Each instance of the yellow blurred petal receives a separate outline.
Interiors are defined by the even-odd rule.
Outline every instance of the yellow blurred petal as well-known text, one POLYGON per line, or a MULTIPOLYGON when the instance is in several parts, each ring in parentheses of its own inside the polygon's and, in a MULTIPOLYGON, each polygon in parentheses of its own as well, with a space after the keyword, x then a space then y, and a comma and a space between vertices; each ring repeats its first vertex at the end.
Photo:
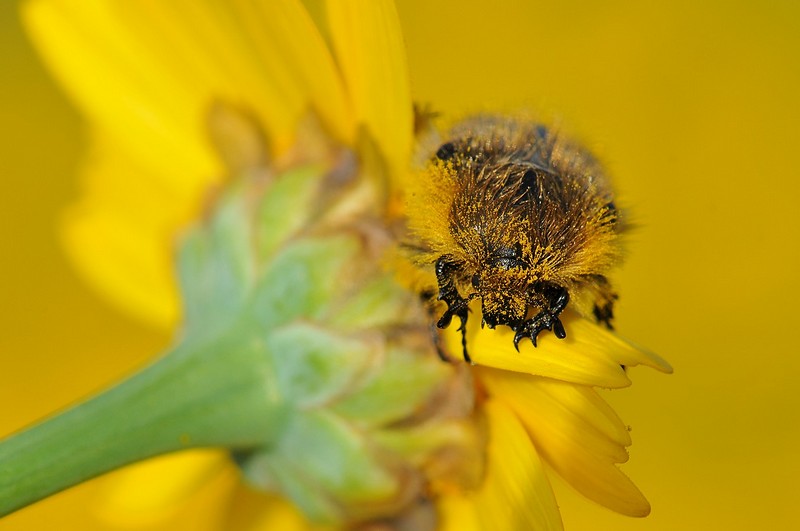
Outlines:
POLYGON ((447 492, 442 494, 437 501, 440 531, 520 530, 563 530, 560 513, 545 470, 529 437, 517 418, 501 401, 491 399, 483 405, 488 419, 487 469, 483 482, 476 492, 447 492))
POLYGON ((136 24, 133 14, 129 24, 117 10, 126 3, 96 1, 40 0, 27 3, 24 13, 29 31, 49 66, 88 118, 107 134, 111 133, 134 158, 158 174, 170 186, 194 186, 197 179, 207 180, 215 175, 218 165, 205 140, 203 128, 203 115, 212 95, 208 86, 192 76, 191 61, 180 61, 175 45, 148 48, 144 35, 156 35, 158 19, 153 17, 148 25, 136 24))
POLYGON ((179 228, 193 218, 201 202, 186 191, 167 187, 159 175, 151 173, 105 135, 98 133, 94 137, 92 150, 83 170, 84 197, 65 212, 61 226, 62 237, 69 256, 88 280, 120 307, 145 321, 162 328, 170 328, 176 321, 179 313, 176 283, 173 274, 173 244, 179 228))
POLYGON ((513 413, 501 401, 489 400, 485 405, 489 426, 486 476, 480 490, 474 494, 474 502, 482 530, 500 529, 507 530, 559 530, 563 528, 559 509, 545 471, 528 435, 513 413))
POLYGON ((413 114, 405 50, 395 5, 389 0, 357 0, 349 1, 329 0, 326 5, 329 24, 337 61, 342 72, 348 92, 351 96, 356 117, 373 137, 387 160, 394 176, 396 186, 400 185, 407 172, 413 136, 413 114))
POLYGON ((120 470, 103 479, 104 483, 96 508, 99 517, 112 525, 124 528, 133 528, 152 525, 170 518, 203 489, 213 483, 221 491, 231 490, 237 480, 237 474, 225 452, 214 450, 191 450, 152 459, 120 470))
POLYGON ((232 531, 270 531, 274 530, 287 531, 321 531, 327 528, 314 526, 308 523, 296 507, 279 496, 255 491, 244 484, 240 484, 236 491, 232 501, 225 529, 232 531))
POLYGON ((351 121, 342 83, 329 52, 311 19, 297 0, 264 0, 253 2, 196 2, 188 0, 126 2, 104 1, 34 0, 25 5, 29 29, 47 61, 84 111, 93 119, 106 126, 117 124, 135 142, 148 146, 138 154, 175 168, 195 167, 212 162, 205 137, 204 116, 213 101, 220 99, 254 109, 272 138, 285 147, 299 117, 311 106, 315 107, 334 134, 346 140, 353 137, 351 121), (169 154, 176 143, 180 149, 169 160, 155 155, 169 154))
POLYGON ((631 516, 646 516, 650 510, 649 503, 629 478, 620 471, 616 464, 627 461, 628 456, 625 447, 631 443, 625 427, 611 409, 593 390, 564 382, 521 375, 505 371, 482 369, 479 376, 491 395, 514 411, 523 423, 541 456, 577 490, 587 497, 619 513, 631 516))
POLYGON ((341 79, 328 49, 307 13, 297 0, 284 0, 198 3, 191 0, 126 2, 106 1, 32 0, 24 5, 27 26, 47 62, 94 125, 94 154, 85 175, 86 195, 67 215, 63 232, 72 258, 92 282, 127 310, 163 327, 174 323, 178 312, 172 272, 172 245, 178 229, 196 215, 208 188, 218 181, 223 168, 209 140, 205 122, 214 103, 222 100, 254 111, 278 149, 288 144, 299 116, 315 108, 330 132, 346 141, 353 141, 353 122, 341 79))
POLYGON ((324 124, 334 136, 350 144, 355 141, 354 117, 341 77, 327 45, 309 15, 297 0, 235 0, 233 4, 238 15, 238 19, 246 29, 246 33, 252 40, 261 64, 260 68, 270 72, 270 77, 283 86, 285 91, 296 91, 300 86, 300 94, 308 98, 313 109, 317 111, 324 124))
POLYGON ((483 531, 477 513, 480 509, 468 495, 458 494, 445 494, 438 499, 437 503, 439 523, 436 531, 483 531))

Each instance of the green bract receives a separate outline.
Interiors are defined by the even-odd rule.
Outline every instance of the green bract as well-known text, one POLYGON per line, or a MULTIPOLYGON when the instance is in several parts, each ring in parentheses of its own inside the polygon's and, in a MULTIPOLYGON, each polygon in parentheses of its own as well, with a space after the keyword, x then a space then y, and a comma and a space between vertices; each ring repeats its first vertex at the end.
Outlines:
POLYGON ((287 495, 314 521, 339 522, 395 514, 421 496, 427 466, 435 453, 474 437, 462 415, 441 409, 434 398, 465 373, 439 361, 433 352, 424 316, 415 295, 401 288, 381 263, 390 239, 379 219, 341 208, 330 188, 329 168, 322 164, 300 165, 275 173, 263 170, 236 182, 223 193, 206 219, 183 237, 178 259, 185 318, 176 347, 142 372, 97 397, 0 444, 0 509, 5 513, 95 475, 139 459, 187 447, 218 446, 229 448, 253 485, 287 495))

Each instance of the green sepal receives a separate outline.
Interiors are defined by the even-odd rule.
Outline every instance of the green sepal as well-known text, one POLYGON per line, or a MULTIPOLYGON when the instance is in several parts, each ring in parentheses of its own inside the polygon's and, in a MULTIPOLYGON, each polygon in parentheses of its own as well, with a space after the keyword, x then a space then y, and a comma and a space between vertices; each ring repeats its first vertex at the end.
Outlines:
POLYGON ((435 390, 452 373, 432 352, 417 297, 397 285, 391 274, 382 268, 376 242, 371 239, 378 227, 360 228, 359 223, 379 223, 345 216, 352 204, 338 210, 331 225, 319 195, 327 170, 316 164, 264 178, 245 179, 233 185, 219 198, 212 214, 186 233, 177 257, 185 321, 176 347, 148 368, 99 396, 0 444, 0 511, 10 511, 62 488, 131 462, 182 448, 216 446, 230 449, 252 483, 281 493, 296 502, 312 520, 335 522, 389 514, 418 494, 423 480, 405 459, 402 438, 394 437, 385 448, 375 436, 385 430, 403 432, 430 403, 435 390))
POLYGON ((409 417, 426 405, 426 401, 447 375, 447 368, 441 364, 433 364, 428 360, 419 357, 416 353, 404 348, 389 348, 379 370, 375 370, 362 378, 358 387, 352 390, 350 394, 332 407, 335 412, 360 426, 375 426, 386 425, 398 419, 409 417))
POLYGON ((185 333, 189 336, 197 334, 204 335, 211 329, 222 328, 241 315, 243 309, 249 299, 256 276, 256 265, 252 251, 252 231, 243 194, 229 193, 220 198, 215 215, 205 223, 192 229, 184 238, 178 254, 179 279, 183 304, 185 333))
POLYGON ((334 296, 342 288, 344 268, 350 262, 356 259, 359 246, 357 239, 353 236, 345 234, 325 237, 301 239, 287 244, 280 252, 276 253, 266 268, 253 295, 253 304, 254 314, 265 327, 271 328, 300 318, 319 321, 328 313, 336 302, 334 296))
POLYGON ((275 359, 276 382, 281 393, 299 409, 304 410, 311 407, 322 407, 335 400, 352 392, 352 387, 373 357, 378 346, 365 341, 336 334, 329 330, 307 323, 298 322, 272 330, 265 342, 275 359))
POLYGON ((402 486, 389 471, 379 453, 374 452, 365 436, 338 416, 323 410, 315 410, 294 417, 284 432, 280 443, 268 451, 253 454, 241 460, 240 464, 246 476, 255 484, 269 488, 278 483, 284 492, 313 520, 323 522, 335 522, 343 518, 341 502, 363 507, 380 506, 401 496, 402 486), (337 500, 336 504, 329 503, 329 500, 337 500))
POLYGON ((266 263, 280 246, 309 226, 315 214, 314 203, 320 199, 320 181, 327 169, 321 165, 308 165, 288 170, 268 185, 269 190, 255 210, 254 223, 260 228, 255 239, 256 255, 260 263, 266 263))

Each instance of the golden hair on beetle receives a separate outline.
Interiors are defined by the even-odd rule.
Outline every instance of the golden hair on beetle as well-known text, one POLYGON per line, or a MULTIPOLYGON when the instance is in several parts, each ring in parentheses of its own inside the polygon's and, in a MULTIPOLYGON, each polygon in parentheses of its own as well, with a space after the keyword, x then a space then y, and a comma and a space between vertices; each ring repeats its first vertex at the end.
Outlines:
POLYGON ((413 241, 408 244, 414 264, 427 272, 430 285, 422 290, 434 309, 440 300, 447 304, 436 326, 445 329, 456 315, 465 327, 469 301, 480 298, 484 324, 491 328, 504 324, 515 331, 514 346, 527 337, 536 345, 537 334, 550 329, 561 339, 567 334, 558 316, 571 301, 580 313, 590 313, 610 327, 615 296, 605 275, 621 256, 619 236, 622 226, 609 182, 600 164, 588 151, 537 122, 515 117, 480 115, 455 124, 424 156, 424 166, 417 180, 418 188, 409 194, 410 229, 413 241))

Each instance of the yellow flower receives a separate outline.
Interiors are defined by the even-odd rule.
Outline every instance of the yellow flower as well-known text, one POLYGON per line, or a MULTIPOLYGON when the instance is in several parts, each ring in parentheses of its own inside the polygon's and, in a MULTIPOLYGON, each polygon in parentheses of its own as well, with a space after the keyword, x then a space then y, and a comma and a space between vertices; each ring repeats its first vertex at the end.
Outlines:
MULTIPOLYGON (((63 230, 67 251, 87 279, 119 306, 157 326, 173 330, 180 318, 176 284, 172 272, 173 241, 183 227, 201 214, 211 191, 238 168, 224 152, 246 147, 221 145, 207 133, 217 103, 248 111, 265 133, 271 154, 284 155, 295 145, 299 122, 312 110, 329 136, 367 155, 362 139, 369 138, 390 173, 390 189, 402 191, 413 142, 412 104, 402 39, 393 3, 384 0, 328 1, 316 24, 299 0, 165 1, 132 2, 110 1, 31 0, 24 11, 30 31, 52 69, 90 121, 92 148, 84 171, 85 195, 65 216, 63 230)), ((469 328, 468 338, 476 367, 471 368, 478 392, 477 409, 486 422, 486 468, 479 486, 451 480, 430 485, 437 507, 436 518, 441 529, 561 529, 561 517, 547 476, 552 469, 585 496, 622 514, 642 517, 650 511, 646 499, 616 465, 627 461, 628 430, 593 387, 618 388, 631 384, 622 366, 644 364, 668 373, 668 364, 589 322, 568 314, 564 317, 571 336, 563 342, 544 337, 535 351, 527 345, 517 354, 507 333, 469 328)), ((147 520, 169 511, 205 478, 212 477, 226 489, 237 488, 225 456, 213 451, 167 458, 135 468, 109 485, 101 511, 111 520, 127 520, 134 514, 147 520), (157 473, 159 488, 135 489, 130 486, 150 479, 157 473)), ((237 510, 228 525, 243 529, 305 528, 310 525, 282 499, 249 494, 233 503, 237 510)))

